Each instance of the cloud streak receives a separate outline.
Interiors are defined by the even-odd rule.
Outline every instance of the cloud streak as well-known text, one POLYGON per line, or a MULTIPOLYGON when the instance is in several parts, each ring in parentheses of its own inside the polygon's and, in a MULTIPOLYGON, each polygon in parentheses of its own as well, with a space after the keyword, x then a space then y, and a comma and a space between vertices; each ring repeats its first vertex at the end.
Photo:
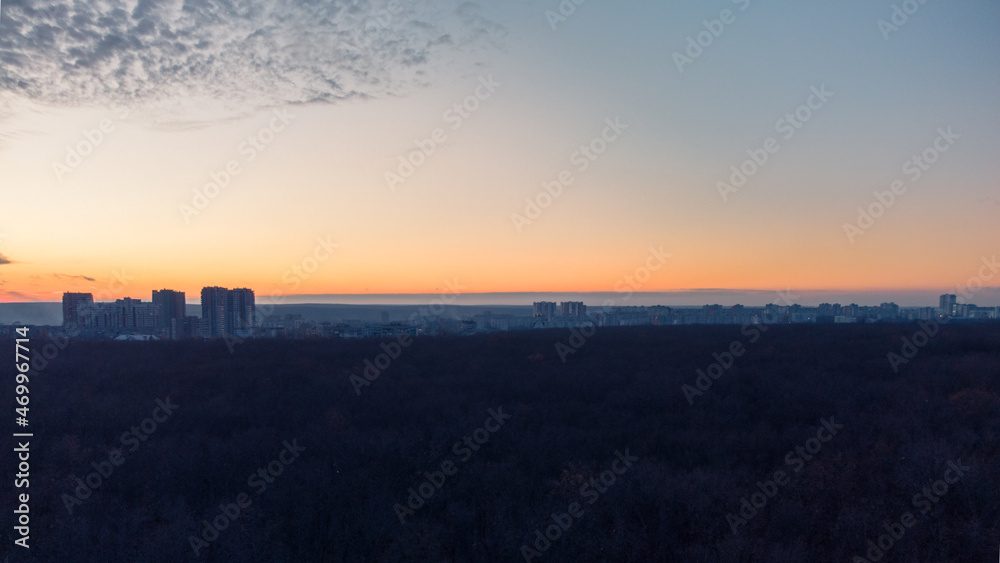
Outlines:
POLYGON ((20 292, 16 291, 4 291, 0 290, 0 301, 5 300, 32 301, 30 302, 40 301, 37 297, 20 292))
POLYGON ((92 282, 97 281, 93 278, 81 275, 76 275, 58 274, 51 274, 52 278, 53 277, 60 280, 83 280, 92 282))
POLYGON ((84 2, 61 0, 5 0, 0 18, 0 95, 0 105, 6 105, 8 114, 18 98, 53 107, 126 105, 137 110, 140 117, 161 125, 190 125, 239 116, 268 107, 307 103, 330 103, 350 99, 399 95, 430 82, 435 72, 503 36, 503 28, 482 16, 479 5, 459 0, 397 0, 395 14, 386 9, 389 4, 358 0, 99 0, 84 2))

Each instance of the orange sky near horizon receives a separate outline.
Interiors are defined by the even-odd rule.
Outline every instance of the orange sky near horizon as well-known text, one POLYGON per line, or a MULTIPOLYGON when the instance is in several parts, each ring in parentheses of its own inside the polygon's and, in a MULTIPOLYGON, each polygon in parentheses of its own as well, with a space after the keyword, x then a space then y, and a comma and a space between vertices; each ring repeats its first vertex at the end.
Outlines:
MULTIPOLYGON (((1000 85, 996 3, 963 10, 928 4, 913 25, 886 40, 874 24, 885 10, 856 0, 850 3, 795 7, 754 5, 754 13, 691 66, 678 70, 670 56, 706 15, 699 4, 589 4, 556 32, 537 13, 511 5, 486 6, 506 27, 508 40, 476 46, 428 48, 434 63, 418 67, 394 59, 392 48, 370 60, 322 52, 291 61, 278 57, 264 70, 283 79, 265 84, 238 47, 213 61, 244 80, 219 86, 216 74, 192 75, 184 85, 129 67, 105 70, 129 75, 139 95, 126 116, 99 97, 62 95, 72 82, 99 89, 102 77, 69 72, 59 84, 45 82, 44 45, 17 43, 25 54, 7 61, 9 76, 34 76, 35 90, 0 92, 0 302, 57 301, 66 290, 147 299, 153 289, 176 289, 196 298, 203 286, 250 287, 259 295, 370 294, 434 294, 456 279, 469 292, 613 292, 644 267, 654 247, 672 255, 644 282, 630 285, 638 291, 731 290, 948 291, 978 275, 983 261, 999 254, 1000 108, 993 98, 1000 85), (372 69, 426 72, 425 80, 402 84, 358 83, 362 95, 324 98, 313 89, 372 69), (772 137, 780 146, 737 191, 722 199, 718 186, 772 137), (898 179, 906 188, 863 234, 844 231, 898 179), (68 170, 68 150, 86 143, 101 126, 106 129, 92 149, 68 170), (946 147, 916 179, 908 162, 936 146, 946 147), (777 124, 804 107, 810 118, 786 138, 777 124), (187 86, 203 98, 154 94, 187 86), (330 78, 299 90, 294 80, 308 75, 330 78), (244 97, 243 86, 262 87, 263 102, 244 97), (569 179, 554 199, 544 190, 560 177, 569 179), (958 140, 941 145, 938 132, 953 129, 958 140), (817 108, 813 93, 820 89, 834 93, 817 108), (197 204, 212 182, 226 186, 197 204), (526 202, 550 202, 534 217, 526 202), (406 158, 420 160, 409 174, 399 167, 406 158), (580 160, 584 146, 601 154, 580 160), (390 189, 387 174, 405 175, 390 189), (319 241, 339 245, 327 255, 319 241), (46 92, 50 99, 19 98, 46 92)), ((384 29, 388 47, 408 30, 384 29)), ((334 41, 329 29, 309 40, 334 41)), ((220 33, 243 25, 218 23, 220 33)))

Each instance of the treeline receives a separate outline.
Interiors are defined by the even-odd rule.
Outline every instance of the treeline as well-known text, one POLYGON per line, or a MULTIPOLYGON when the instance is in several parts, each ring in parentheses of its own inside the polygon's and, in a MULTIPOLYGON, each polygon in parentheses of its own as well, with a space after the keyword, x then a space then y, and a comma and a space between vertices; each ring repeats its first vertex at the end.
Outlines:
MULTIPOLYGON (((946 325, 896 374, 886 359, 920 328, 916 325, 770 326, 758 333, 729 326, 601 328, 588 337, 555 330, 450 338, 419 338, 398 348, 393 341, 245 341, 230 352, 223 342, 73 342, 31 377, 31 551, 13 545, 11 533, 0 552, 14 561, 525 561, 851 561, 879 553, 881 561, 987 561, 996 556, 1000 534, 1000 325, 946 325), (560 359, 559 343, 575 350, 560 359), (958 477, 949 461, 966 468, 958 477)), ((10 373, 2 393, 13 423, 13 341, 0 341, 0 365, 10 373)), ((15 489, 9 478, 0 491, 5 530, 14 528, 15 489)), ((17 470, 9 431, 0 437, 8 477, 17 470)))

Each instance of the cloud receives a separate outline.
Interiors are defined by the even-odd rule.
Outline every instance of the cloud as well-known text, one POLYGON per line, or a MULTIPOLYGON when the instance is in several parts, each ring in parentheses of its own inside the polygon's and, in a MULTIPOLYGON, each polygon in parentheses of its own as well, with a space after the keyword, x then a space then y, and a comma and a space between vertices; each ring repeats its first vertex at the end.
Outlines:
POLYGON ((455 61, 501 39, 505 30, 483 16, 478 4, 456 0, 397 0, 398 13, 389 13, 385 4, 362 0, 102 0, 5 0, 0 18, 0 94, 0 115, 28 102, 51 107, 129 107, 135 117, 165 126, 188 126, 241 116, 264 108, 307 103, 334 103, 342 100, 400 95, 430 82, 436 71, 451 67, 455 61))
POLYGON ((93 278, 81 275, 52 274, 50 275, 56 279, 63 280, 84 280, 92 282, 97 281, 93 278))
POLYGON ((1 253, 0 254, 0 265, 10 264, 13 262, 10 260, 5 256, 1 253))
POLYGON ((19 292, 15 291, 0 291, 0 298, 13 299, 24 301, 40 301, 37 297, 19 292))

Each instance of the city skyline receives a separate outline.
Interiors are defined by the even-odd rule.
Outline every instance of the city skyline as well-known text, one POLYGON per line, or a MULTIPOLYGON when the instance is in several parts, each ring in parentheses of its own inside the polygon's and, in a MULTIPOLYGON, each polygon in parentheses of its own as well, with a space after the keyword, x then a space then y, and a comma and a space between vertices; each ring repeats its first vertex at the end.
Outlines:
MULTIPOLYGON (((62 324, 63 328, 104 329, 138 329, 157 332, 170 338, 193 337, 217 338, 227 335, 253 336, 255 329, 274 321, 277 308, 287 303, 270 300, 263 304, 266 311, 261 317, 256 315, 256 295, 250 288, 229 289, 216 286, 202 287, 199 303, 201 317, 188 315, 184 292, 166 289, 154 291, 150 302, 128 297, 111 301, 95 301, 91 293, 65 292, 62 297, 62 324)), ((607 315, 621 311, 651 310, 686 311, 687 321, 678 324, 700 324, 707 319, 689 315, 699 308, 710 317, 732 315, 730 322, 745 314, 754 315, 751 311, 782 311, 794 313, 785 322, 820 322, 820 317, 828 317, 831 322, 902 321, 945 317, 1000 320, 1000 306, 983 307, 969 301, 975 293, 967 290, 956 294, 943 294, 938 297, 938 306, 901 306, 894 302, 883 302, 876 306, 861 304, 821 303, 817 307, 798 303, 799 297, 787 292, 775 293, 775 300, 765 306, 704 304, 699 307, 668 306, 661 303, 651 306, 627 304, 628 300, 605 299, 600 306, 588 305, 581 301, 536 301, 531 304, 530 318, 545 322, 563 319, 574 319, 578 322, 608 324, 607 315)), ((430 305, 439 308, 438 314, 428 311, 409 321, 440 317, 446 302, 440 298, 430 305)), ((390 314, 383 310, 380 315, 382 325, 389 324, 390 314)), ((518 324, 504 330, 540 327, 518 324)), ((475 319, 493 314, 485 310, 475 319)), ((369 305, 373 308, 391 305, 369 305)))
POLYGON ((400 3, 398 12, 334 12, 329 6, 289 3, 280 24, 268 24, 268 2, 244 14, 217 13, 194 2, 100 16, 100 6, 70 4, 68 11, 31 10, 6 2, 0 11, 0 163, 5 194, 0 214, 0 302, 57 301, 62 291, 101 291, 119 277, 129 278, 126 292, 147 293, 162 284, 193 294, 203 278, 227 287, 257 287, 261 295, 432 294, 456 278, 472 293, 521 292, 612 292, 654 254, 668 256, 637 290, 652 292, 726 288, 734 292, 944 292, 976 275, 982 260, 996 260, 999 163, 991 153, 1000 143, 1000 113, 989 92, 997 90, 1000 6, 979 0, 961 10, 931 2, 906 15, 895 14, 892 3, 848 2, 823 7, 779 6, 740 0, 712 5, 582 4, 563 15, 556 6, 530 2, 498 6, 454 2, 400 3), (139 51, 101 39, 142 27, 172 31, 133 36, 139 51), (67 28, 70 16, 87 30, 82 36, 29 31, 67 28), (49 65, 68 53, 80 58, 80 65, 49 65))
MULTIPOLYGON (((796 303, 806 306, 816 307, 824 303, 839 303, 872 306, 886 302, 897 303, 902 307, 924 307, 938 302, 943 295, 955 295, 961 303, 972 304, 977 301, 983 306, 1000 305, 1000 288, 978 286, 979 278, 971 278, 971 284, 962 284, 942 291, 848 293, 842 292, 794 291, 790 289, 735 292, 719 289, 694 290, 683 292, 650 292, 632 291, 586 292, 540 292, 472 293, 454 289, 463 286, 454 284, 443 292, 419 294, 403 294, 255 295, 259 299, 270 304, 311 305, 422 305, 448 293, 455 304, 471 306, 500 306, 523 305, 538 301, 581 302, 586 306, 595 307, 612 300, 617 305, 696 307, 708 305, 735 306, 761 306, 785 299, 784 295, 793 296, 796 303)), ((119 295, 105 289, 97 292, 94 301, 108 303, 143 293, 140 291, 121 291, 119 295)), ((159 291, 182 295, 186 306, 201 306, 202 297, 186 297, 187 293, 201 294, 204 289, 217 286, 202 286, 199 291, 151 290, 154 301, 159 291)), ((73 293, 82 293, 78 291, 62 291, 60 297, 73 293)), ((61 303, 61 300, 40 303, 61 303)))

